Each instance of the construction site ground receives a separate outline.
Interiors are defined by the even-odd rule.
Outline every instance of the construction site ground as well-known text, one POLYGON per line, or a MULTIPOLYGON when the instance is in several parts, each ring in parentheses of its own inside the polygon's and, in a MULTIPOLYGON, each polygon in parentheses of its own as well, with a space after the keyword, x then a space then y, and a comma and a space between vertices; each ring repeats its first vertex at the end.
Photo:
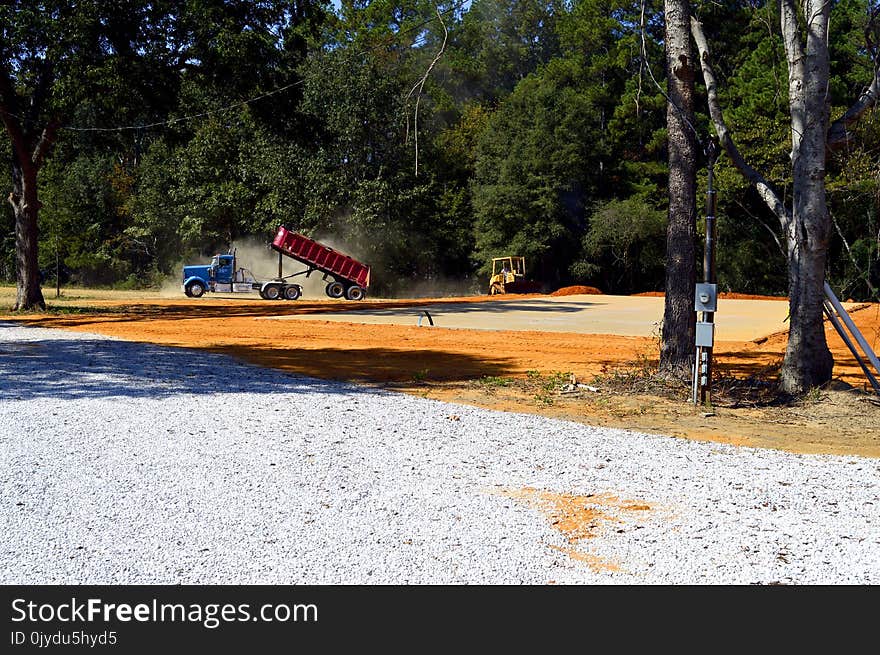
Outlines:
MULTIPOLYGON (((880 404, 853 356, 826 321, 826 335, 835 360, 832 383, 800 399, 783 398, 775 390, 775 378, 786 348, 788 303, 777 299, 722 295, 717 316, 716 379, 711 406, 690 405, 688 384, 656 379, 663 297, 656 294, 628 297, 600 295, 534 295, 429 299, 345 301, 305 298, 298 301, 265 301, 250 295, 210 295, 197 301, 172 292, 136 292, 65 289, 58 299, 47 289, 48 312, 25 314, 11 312, 15 289, 0 287, 0 320, 14 320, 31 325, 98 333, 134 341, 202 349, 309 376, 366 383, 434 399, 686 438, 800 452, 880 457, 880 404)), ((875 351, 880 348, 880 304, 846 303, 851 316, 875 351)))

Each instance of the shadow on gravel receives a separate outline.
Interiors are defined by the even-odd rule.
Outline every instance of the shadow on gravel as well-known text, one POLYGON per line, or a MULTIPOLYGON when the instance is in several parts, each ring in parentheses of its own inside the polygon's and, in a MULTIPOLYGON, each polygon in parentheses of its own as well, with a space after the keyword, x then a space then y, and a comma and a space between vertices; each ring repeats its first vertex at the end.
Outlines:
POLYGON ((0 329, 0 400, 40 398, 96 398, 116 396, 142 398, 154 398, 179 394, 204 395, 206 402, 218 394, 249 392, 270 394, 295 392, 376 393, 375 388, 343 386, 340 381, 376 381, 415 382, 431 380, 460 380, 509 374, 510 368, 500 360, 436 351, 403 351, 380 348, 352 350, 326 349, 265 348, 242 346, 219 347, 200 350, 133 342, 90 338, 60 338, 17 340, 4 340, 0 329))
POLYGON ((345 393, 374 391, 344 386, 337 382, 309 379, 279 371, 247 365, 209 352, 139 343, 86 338, 78 339, 51 339, 8 341, 0 340, 0 400, 43 398, 100 398, 117 396, 139 398, 155 398, 179 394, 204 395, 207 403, 218 394, 247 392, 254 393, 327 392, 345 393))

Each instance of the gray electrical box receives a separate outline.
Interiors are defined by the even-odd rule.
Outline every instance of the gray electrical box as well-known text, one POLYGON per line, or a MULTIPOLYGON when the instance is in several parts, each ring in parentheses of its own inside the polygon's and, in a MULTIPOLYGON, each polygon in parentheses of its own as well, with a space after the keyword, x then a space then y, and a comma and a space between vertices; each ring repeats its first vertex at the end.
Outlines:
POLYGON ((714 330, 715 324, 708 322, 697 322, 696 324, 695 337, 696 347, 713 347, 714 341, 714 330))
POLYGON ((717 312, 717 285, 708 283, 697 283, 695 287, 695 311, 700 312, 717 312))

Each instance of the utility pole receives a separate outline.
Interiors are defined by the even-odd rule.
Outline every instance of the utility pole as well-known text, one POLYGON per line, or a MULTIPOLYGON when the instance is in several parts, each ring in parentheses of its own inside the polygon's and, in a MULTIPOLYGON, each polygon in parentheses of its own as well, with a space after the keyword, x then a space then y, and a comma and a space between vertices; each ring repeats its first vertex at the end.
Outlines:
POLYGON ((696 321, 696 352, 692 390, 692 403, 706 404, 711 402, 711 390, 712 358, 714 342, 714 317, 717 307, 716 244, 717 233, 715 212, 716 204, 716 193, 714 189, 714 165, 719 155, 719 149, 714 139, 709 139, 705 151, 707 158, 708 177, 706 206, 704 258, 704 282, 696 284, 695 295, 695 312, 702 313, 702 321, 696 321))
POLYGON ((56 290, 55 299, 60 298, 61 293, 60 290, 60 264, 59 247, 57 229, 57 225, 56 228, 54 237, 55 253, 55 262, 56 290))

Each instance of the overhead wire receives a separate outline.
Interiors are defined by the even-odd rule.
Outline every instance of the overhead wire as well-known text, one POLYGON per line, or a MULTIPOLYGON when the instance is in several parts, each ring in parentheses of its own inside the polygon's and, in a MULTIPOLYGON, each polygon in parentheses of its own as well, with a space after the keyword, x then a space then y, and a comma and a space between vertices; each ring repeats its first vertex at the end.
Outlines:
MULTIPOLYGON (((218 108, 174 118, 134 125, 123 125, 108 127, 79 127, 72 125, 60 125, 57 129, 76 132, 117 132, 133 130, 140 130, 171 125, 231 111, 238 108, 278 94, 305 83, 305 78, 296 81, 253 97, 218 108)), ((365 55, 393 44, 395 39, 401 36, 426 27, 434 21, 433 17, 420 23, 402 29, 395 33, 385 42, 351 53, 350 58, 365 55)), ((460 10, 467 5, 471 4, 472 0, 461 0, 442 12, 438 11, 441 15, 446 15, 460 10)), ((40 122, 0 109, 0 112, 24 122, 35 124, 40 122)), ((426 40, 417 40, 411 46, 420 47, 425 44, 426 40)))

